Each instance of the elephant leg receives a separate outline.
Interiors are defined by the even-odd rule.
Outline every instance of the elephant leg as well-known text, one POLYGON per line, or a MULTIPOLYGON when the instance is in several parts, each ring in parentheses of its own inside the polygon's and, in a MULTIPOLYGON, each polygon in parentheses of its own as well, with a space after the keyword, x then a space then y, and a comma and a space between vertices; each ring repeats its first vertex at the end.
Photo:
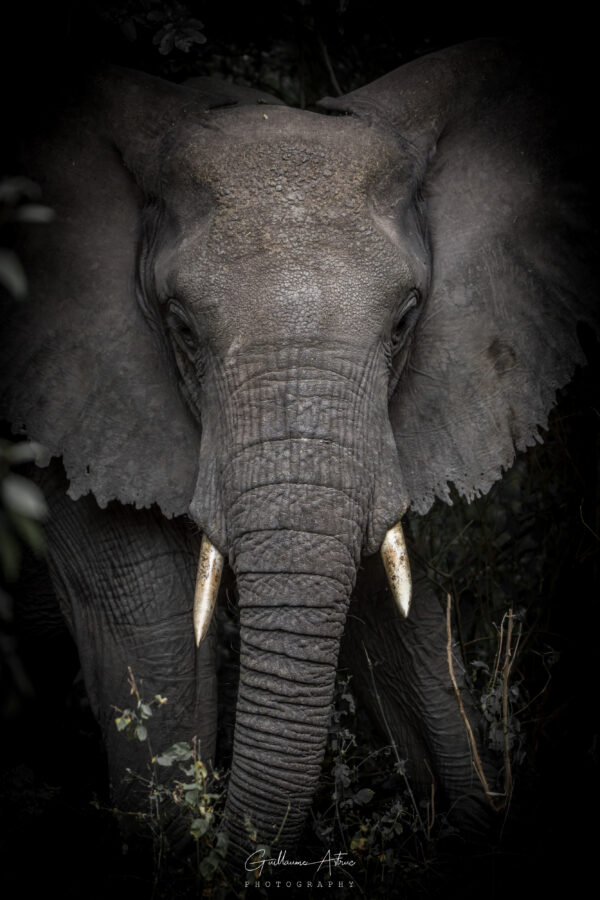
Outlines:
POLYGON ((151 752, 162 752, 175 742, 197 739, 203 759, 214 760, 216 737, 216 638, 214 626, 199 650, 195 647, 192 623, 193 594, 200 537, 187 519, 168 520, 156 509, 140 510, 114 503, 101 510, 90 495, 73 502, 66 494, 66 482, 62 470, 56 463, 38 476, 52 512, 47 530, 51 575, 61 608, 78 649, 84 680, 92 709, 100 725, 107 750, 112 794, 119 809, 141 809, 149 800, 139 781, 125 776, 127 767, 147 778, 151 752), (158 693, 167 699, 146 722, 149 741, 128 740, 115 728, 116 708, 135 708, 136 699, 131 693, 128 671, 132 671, 141 696, 149 703, 158 693))
MULTIPOLYGON (((413 599, 408 619, 402 618, 393 603, 379 554, 363 560, 349 614, 343 645, 342 663, 353 673, 353 682, 360 701, 364 702, 385 741, 393 741, 401 758, 406 759, 406 773, 414 792, 427 799, 435 792, 437 809, 446 809, 450 823, 473 836, 488 829, 492 818, 492 811, 478 776, 464 718, 459 708, 448 665, 446 617, 436 588, 418 571, 413 571, 413 599)), ((481 720, 465 684, 462 664, 453 651, 453 668, 462 698, 464 711, 472 729, 489 787, 493 789, 495 775, 482 743, 481 720)))

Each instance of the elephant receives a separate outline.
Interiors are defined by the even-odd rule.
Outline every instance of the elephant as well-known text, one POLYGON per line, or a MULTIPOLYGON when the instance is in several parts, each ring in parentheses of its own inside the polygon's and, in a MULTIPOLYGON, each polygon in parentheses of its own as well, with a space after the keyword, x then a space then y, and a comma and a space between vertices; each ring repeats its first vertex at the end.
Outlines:
POLYGON ((127 669, 169 700, 151 732, 154 746, 197 737, 205 759, 215 759, 217 721, 214 605, 223 565, 235 580, 240 616, 240 669, 232 762, 225 814, 231 849, 242 860, 254 847, 245 821, 251 820, 256 841, 292 849, 299 842, 320 775, 339 653, 352 597, 360 593, 384 676, 380 683, 397 739, 414 763, 414 781, 426 785, 431 773, 462 821, 481 823, 489 814, 447 668, 445 620, 437 598, 416 576, 414 598, 401 522, 407 511, 425 514, 436 498, 451 503, 451 487, 468 500, 486 493, 545 426, 556 396, 584 360, 576 329, 580 322, 597 329, 589 204, 585 190, 586 141, 542 59, 511 41, 477 40, 419 58, 344 96, 323 99, 315 112, 291 108, 261 91, 200 77, 178 85, 141 72, 111 67, 76 85, 22 152, 22 165, 57 214, 55 223, 28 229, 21 246, 31 290, 25 303, 8 303, 3 314, 1 414, 14 429, 48 448, 39 476, 52 513, 47 528, 51 579, 80 657, 87 693, 103 733, 116 803, 136 805, 123 771, 139 764, 143 748, 118 739, 112 707, 128 705, 127 669))

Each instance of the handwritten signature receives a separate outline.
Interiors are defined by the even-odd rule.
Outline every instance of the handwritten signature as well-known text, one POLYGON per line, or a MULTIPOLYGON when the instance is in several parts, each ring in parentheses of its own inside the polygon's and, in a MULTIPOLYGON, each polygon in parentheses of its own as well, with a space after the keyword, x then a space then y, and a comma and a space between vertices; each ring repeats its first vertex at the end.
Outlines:
POLYGON ((340 851, 332 853, 329 848, 322 859, 310 861, 306 860, 288 859, 285 851, 280 851, 276 857, 266 858, 267 851, 264 847, 247 856, 245 863, 245 870, 249 872, 256 872, 260 878, 266 864, 274 868, 288 866, 316 867, 316 874, 326 867, 330 877, 334 868, 354 866, 357 861, 353 859, 347 859, 348 853, 340 851))

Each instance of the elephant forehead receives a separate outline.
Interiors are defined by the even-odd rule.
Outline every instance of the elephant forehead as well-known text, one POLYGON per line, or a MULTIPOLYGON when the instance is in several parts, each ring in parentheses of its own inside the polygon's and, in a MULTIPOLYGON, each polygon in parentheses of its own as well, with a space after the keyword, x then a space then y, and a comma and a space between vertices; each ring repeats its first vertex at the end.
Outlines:
POLYGON ((212 216, 207 251, 218 256, 226 255, 231 259, 264 254, 285 254, 287 258, 297 257, 306 259, 306 253, 341 252, 345 257, 356 253, 374 255, 384 250, 386 242, 375 226, 366 197, 358 192, 310 189, 304 182, 282 177, 277 184, 267 184, 250 197, 250 191, 242 198, 238 196, 217 203, 212 216))
POLYGON ((386 135, 355 120, 329 117, 287 108, 260 107, 224 111, 211 115, 209 127, 188 127, 175 143, 167 163, 169 180, 184 184, 188 208, 196 202, 196 197, 208 192, 223 220, 234 222, 259 212, 259 220, 292 226, 308 219, 321 222, 350 216, 366 205, 373 186, 398 166, 398 147, 386 135))
POLYGON ((354 207, 365 200, 369 192, 369 185, 381 170, 372 160, 362 159, 355 153, 349 154, 341 147, 325 146, 305 138, 296 140, 261 141, 239 147, 226 146, 219 152, 199 160, 195 172, 198 182, 210 185, 217 204, 224 209, 238 209, 246 207, 276 208, 279 214, 285 214, 298 203, 325 212, 329 206, 354 207))
POLYGON ((390 136, 351 117, 334 117, 283 107, 259 107, 214 111, 201 128, 190 126, 177 142, 178 149, 186 159, 191 172, 202 179, 207 177, 226 191, 230 181, 236 181, 244 171, 260 182, 261 177, 270 176, 285 178, 300 173, 305 179, 331 177, 335 184, 336 169, 345 168, 338 179, 347 185, 351 177, 362 183, 370 170, 386 167, 392 158, 397 159, 398 145, 390 136), (326 173, 329 164, 335 169, 326 173))
MULTIPOLYGON (((218 145, 196 155, 192 173, 198 197, 205 196, 208 187, 211 198, 210 226, 207 232, 205 219, 199 219, 206 254, 213 259, 241 260, 245 266, 260 255, 265 265, 265 257, 285 254, 287 261, 312 259, 315 266, 328 255, 345 258, 346 262, 365 257, 373 261, 390 255, 389 241, 376 224, 372 213, 375 188, 389 173, 390 165, 384 153, 375 154, 376 138, 368 139, 364 129, 358 128, 360 139, 350 150, 335 132, 335 138, 325 142, 321 133, 281 135, 235 144, 219 139, 218 145)), ((195 192, 193 188, 188 194, 188 222, 193 222, 195 192)), ((187 231, 193 241, 194 225, 187 231)))
MULTIPOLYGON (((245 311, 253 322, 265 310, 271 326, 279 317, 283 326, 299 315, 314 325, 339 317, 339 300, 351 294, 380 298, 384 307, 398 284, 410 279, 410 265, 374 216, 374 200, 393 169, 395 186, 404 184, 397 147, 385 135, 354 120, 328 117, 277 107, 260 107, 250 110, 223 112, 218 119, 220 127, 192 130, 177 146, 178 156, 171 161, 170 173, 186 188, 177 194, 186 208, 178 207, 178 292, 201 306, 214 305, 223 310, 235 302, 238 323, 245 311), (260 294, 261 308, 251 298, 260 294)), ((372 315, 377 318, 381 312, 373 307, 372 315)))

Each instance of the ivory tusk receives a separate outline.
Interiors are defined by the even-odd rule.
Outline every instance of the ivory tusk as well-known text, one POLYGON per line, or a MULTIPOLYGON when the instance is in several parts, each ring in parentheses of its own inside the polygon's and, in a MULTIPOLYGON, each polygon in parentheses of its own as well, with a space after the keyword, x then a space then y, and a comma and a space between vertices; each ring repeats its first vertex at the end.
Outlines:
POLYGON ((198 647, 208 632, 218 592, 224 559, 222 555, 204 534, 202 540, 198 565, 193 608, 193 619, 196 644, 198 647))
POLYGON ((408 616, 411 600, 411 576, 408 555, 401 523, 399 522, 387 532, 381 546, 381 553, 391 591, 397 606, 404 617, 408 616))

